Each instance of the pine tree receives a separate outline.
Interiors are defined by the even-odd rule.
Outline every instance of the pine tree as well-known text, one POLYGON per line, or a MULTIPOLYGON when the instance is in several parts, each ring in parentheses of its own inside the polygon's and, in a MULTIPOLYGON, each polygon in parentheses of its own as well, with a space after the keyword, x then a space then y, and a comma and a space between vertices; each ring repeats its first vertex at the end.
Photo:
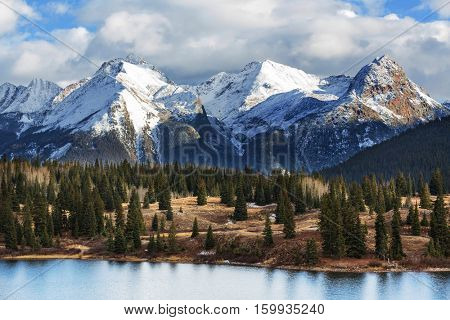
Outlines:
POLYGON ((168 221, 172 221, 173 219, 173 210, 171 206, 170 206, 166 212, 166 220, 168 221))
POLYGON ((125 228, 125 223, 123 209, 121 201, 120 203, 118 203, 120 202, 116 203, 115 216, 115 227, 124 230, 125 228))
POLYGON ((422 215, 421 226, 424 227, 429 227, 429 223, 425 212, 423 212, 422 215))
POLYGON ((214 248, 215 246, 215 241, 213 232, 212 227, 210 224, 206 235, 205 243, 204 248, 205 246, 205 250, 210 250, 214 248))
POLYGON ((412 205, 410 205, 408 210, 408 214, 406 219, 406 223, 407 225, 411 225, 412 223, 412 218, 414 214, 414 209, 412 205))
POLYGON ((150 206, 149 194, 148 191, 147 191, 144 197, 143 208, 144 209, 148 209, 150 206))
POLYGON ((35 249, 36 246, 36 240, 35 235, 32 224, 31 208, 32 204, 30 199, 31 198, 27 197, 25 203, 25 205, 23 209, 24 220, 23 224, 25 244, 25 245, 35 249))
POLYGON ((149 240, 149 242, 147 248, 147 252, 151 255, 155 254, 157 250, 157 247, 155 237, 153 234, 151 234, 149 240))
POLYGON ((247 205, 243 189, 242 177, 239 178, 238 186, 236 190, 236 203, 234 212, 233 219, 237 221, 242 221, 247 220, 247 205))
POLYGON ((275 213, 275 222, 276 224, 280 224, 284 223, 284 219, 286 214, 286 208, 287 204, 286 202, 286 198, 283 194, 283 190, 279 190, 279 194, 277 197, 277 205, 275 213))
POLYGON ((162 216, 160 220, 159 229, 162 232, 166 231, 165 230, 165 226, 166 220, 164 216, 162 216))
POLYGON ((206 205, 207 203, 207 196, 206 185, 203 179, 199 179, 197 187, 197 204, 200 206, 206 205))
MULTIPOLYGON (((390 255, 393 260, 399 260, 403 258, 404 254, 403 252, 401 239, 400 232, 401 219, 400 217, 399 208, 395 207, 391 223, 391 229, 392 231, 390 247, 390 255)), ((381 257, 380 253, 378 253, 378 256, 381 257)))
POLYGON ((11 202, 7 197, 6 199, 2 199, 2 201, 0 204, 0 214, 3 218, 3 229, 5 241, 5 248, 12 250, 18 250, 17 243, 17 236, 14 216, 11 207, 11 202))
POLYGON ((39 240, 40 245, 44 247, 50 247, 51 243, 51 239, 47 228, 47 224, 48 208, 45 197, 40 192, 36 193, 33 205, 35 232, 36 235, 39 240))
POLYGON ((164 174, 161 178, 161 185, 160 187, 158 200, 159 202, 159 210, 168 210, 171 205, 171 192, 169 184, 165 175, 164 174))
POLYGON ((314 265, 318 263, 319 258, 318 254, 316 241, 313 239, 308 239, 307 242, 306 247, 305 258, 305 262, 309 265, 314 265))
POLYGON ((431 206, 431 201, 430 192, 428 184, 424 184, 421 190, 420 195, 420 204, 421 208, 427 209, 431 209, 432 205, 431 206))
POLYGON ((287 194, 286 190, 283 195, 283 196, 285 200, 285 205, 284 224, 283 231, 285 235, 285 238, 290 239, 295 237, 295 223, 293 211, 291 204, 287 195, 287 194))
POLYGON ((115 229, 114 242, 114 252, 118 254, 123 254, 127 252, 127 242, 123 231, 120 227, 116 227, 115 229))
POLYGON ((140 210, 140 204, 138 195, 136 190, 133 190, 130 200, 127 217, 126 230, 126 236, 127 240, 132 242, 132 247, 136 250, 141 247, 141 243, 140 234, 142 229, 143 221, 142 214, 140 210))
POLYGON ((303 190, 302 186, 298 183, 296 184, 295 197, 295 213, 298 214, 304 214, 306 211, 306 206, 304 197, 303 190))
POLYGON ((344 234, 346 246, 346 253, 348 257, 361 258, 365 255, 366 251, 366 246, 365 242, 366 234, 364 228, 361 224, 359 213, 357 209, 353 207, 351 203, 348 203, 346 207, 347 212, 345 213, 346 219, 346 223, 344 223, 344 227, 345 231, 344 234))
POLYGON ((175 222, 173 221, 172 221, 169 231, 168 242, 168 248, 170 253, 174 253, 177 252, 176 232, 176 230, 175 222))
POLYGON ((197 217, 195 217, 194 220, 192 230, 191 238, 194 238, 198 236, 199 234, 199 230, 198 226, 197 217))
POLYGON ((147 198, 149 203, 152 204, 157 202, 157 201, 154 188, 153 183, 150 183, 149 188, 147 192, 147 198))
POLYGON ((444 187, 442 175, 440 169, 436 169, 433 173, 431 178, 429 188, 432 195, 440 195, 444 193, 444 187))
POLYGON ((103 201, 97 188, 95 188, 94 191, 93 202, 94 200, 94 209, 96 220, 96 224, 97 228, 96 233, 102 235, 105 233, 105 221, 104 216, 105 206, 103 201))
POLYGON ((156 241, 155 239, 156 245, 156 251, 160 252, 161 251, 164 249, 164 244, 162 239, 161 238, 160 232, 158 229, 156 236, 156 241))
POLYGON ((421 232, 420 226, 419 215, 418 206, 416 202, 415 207, 411 220, 411 234, 414 236, 420 236, 421 232))
POLYGON ((273 245, 274 241, 273 240, 272 230, 271 226, 271 222, 269 218, 269 215, 266 215, 265 222, 265 226, 263 232, 264 244, 265 246, 269 246, 273 245))
POLYGON ((375 252, 378 257, 385 260, 388 252, 387 243, 387 235, 386 231, 385 224, 384 214, 380 212, 377 212, 375 224, 375 252))
POLYGON ((259 176, 255 191, 255 201, 256 205, 261 206, 265 205, 266 203, 264 188, 263 179, 264 178, 260 177, 259 176))
POLYGON ((158 222, 158 218, 156 214, 155 213, 152 219, 151 228, 151 229, 154 233, 155 232, 157 231, 159 226, 158 222))
POLYGON ((448 256, 450 255, 450 243, 448 226, 447 221, 447 209, 445 205, 444 199, 442 194, 439 194, 436 199, 430 221, 430 228, 429 233, 430 237, 434 239, 434 245, 438 254, 448 256))

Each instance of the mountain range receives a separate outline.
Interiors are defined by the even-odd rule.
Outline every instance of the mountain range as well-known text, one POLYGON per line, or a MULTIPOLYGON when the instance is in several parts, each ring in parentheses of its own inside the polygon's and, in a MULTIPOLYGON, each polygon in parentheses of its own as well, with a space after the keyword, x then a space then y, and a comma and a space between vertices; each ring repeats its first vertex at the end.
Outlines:
POLYGON ((450 106, 436 102, 420 87, 409 79, 400 65, 386 55, 363 67, 354 77, 341 75, 322 78, 269 60, 249 63, 238 73, 220 73, 197 85, 177 85, 154 66, 138 57, 132 55, 103 63, 94 75, 62 88, 49 81, 33 79, 27 87, 6 83, 0 86, 0 153, 13 157, 89 161, 101 160, 115 162, 123 160, 160 163, 175 161, 201 163, 231 167, 247 165, 259 169, 267 170, 278 168, 317 170, 338 164, 367 148, 389 139, 410 128, 450 114, 450 106))

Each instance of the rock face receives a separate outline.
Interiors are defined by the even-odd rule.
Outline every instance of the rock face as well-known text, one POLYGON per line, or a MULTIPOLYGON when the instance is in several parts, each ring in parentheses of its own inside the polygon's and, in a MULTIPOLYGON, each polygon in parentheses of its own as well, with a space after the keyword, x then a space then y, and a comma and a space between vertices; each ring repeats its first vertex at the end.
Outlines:
POLYGON ((171 81, 153 66, 134 55, 123 59, 115 59, 104 63, 93 76, 61 89, 53 83, 41 80, 33 80, 28 87, 5 84, 0 87, 0 152, 16 157, 88 161, 99 159, 109 161, 192 162, 232 167, 247 165, 265 170, 276 167, 315 170, 330 166, 345 160, 367 147, 379 143, 416 124, 449 114, 450 110, 432 99, 419 87, 409 80, 400 66, 388 57, 378 58, 365 67, 353 78, 345 76, 334 76, 322 79, 299 70, 270 61, 249 63, 241 72, 235 74, 221 73, 196 86, 180 86, 171 81))

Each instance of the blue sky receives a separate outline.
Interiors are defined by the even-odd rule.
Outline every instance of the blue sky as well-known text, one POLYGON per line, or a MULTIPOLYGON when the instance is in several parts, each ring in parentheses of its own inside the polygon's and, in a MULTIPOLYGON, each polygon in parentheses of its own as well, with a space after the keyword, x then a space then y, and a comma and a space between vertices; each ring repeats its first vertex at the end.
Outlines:
MULTIPOLYGON (((448 1, 444 0, 248 0, 108 0, 55 0, 51 1, 21 0, 1 0, 35 22, 61 40, 96 63, 133 53, 140 55, 168 74, 174 81, 187 83, 198 82, 220 71, 237 71, 250 61, 270 59, 320 75, 340 74, 360 58, 364 61, 347 73, 352 75, 378 55, 389 54, 403 66, 410 77, 440 100, 449 98, 450 50, 450 4, 423 21, 424 17, 448 1), (382 50, 373 53, 399 33, 417 24, 417 26, 382 50)), ((0 82, 27 83, 33 77, 47 78, 63 86, 94 73, 96 68, 7 9, 0 4, 0 82)))

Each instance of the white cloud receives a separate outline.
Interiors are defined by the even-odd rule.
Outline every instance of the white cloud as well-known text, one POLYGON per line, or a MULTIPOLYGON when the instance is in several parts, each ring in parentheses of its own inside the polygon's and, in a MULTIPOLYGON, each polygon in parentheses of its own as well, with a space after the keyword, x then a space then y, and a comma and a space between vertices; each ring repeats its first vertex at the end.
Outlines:
POLYGON ((31 7, 27 5, 25 1, 19 0, 4 0, 0 4, 0 36, 3 34, 14 31, 18 22, 20 17, 16 12, 27 17, 34 18, 38 16, 31 7))
MULTIPOLYGON (((394 14, 384 14, 385 8, 373 1, 345 2, 341 0, 247 0, 154 0, 150 3, 143 0, 111 1, 91 0, 78 10, 77 17, 81 24, 98 25, 97 32, 89 33, 86 29, 52 32, 72 44, 92 59, 98 63, 133 52, 139 54, 164 71, 177 82, 189 82, 202 80, 216 72, 238 70, 248 62, 267 58, 303 69, 307 72, 323 75, 341 73, 356 61, 384 45, 396 35, 414 25, 416 21, 412 17, 401 18, 394 14)), ((447 58, 450 54, 450 21, 437 21, 424 23, 394 41, 381 51, 366 59, 365 63, 369 62, 377 55, 388 53, 402 64, 412 79, 429 90, 439 99, 448 94, 450 66, 447 58)), ((6 66, 0 75, 0 80, 23 80, 34 72, 42 76, 61 83, 69 80, 82 78, 94 71, 92 66, 86 64, 74 54, 56 44, 19 39, 13 42, 9 39, 10 52, 20 53, 17 57, 13 54, 4 59, 0 50, 0 67, 6 66), (52 60, 52 64, 45 61, 52 60)), ((359 65, 348 73, 358 72, 359 65)))
POLYGON ((67 13, 71 8, 70 4, 69 4, 65 2, 51 2, 46 5, 46 6, 49 10, 58 15, 63 15, 67 13))
POLYGON ((423 5, 428 7, 432 10, 439 10, 438 15, 444 18, 449 18, 450 16, 450 3, 446 0, 422 0, 423 5))
MULTIPOLYGON (((78 77, 80 71, 87 72, 86 67, 78 68, 74 65, 80 60, 78 54, 57 42, 50 42, 46 40, 22 40, 17 42, 10 42, 4 41, 0 42, 0 48, 2 48, 3 54, 1 58, 1 67, 4 73, 12 79, 8 80, 14 83, 13 79, 21 83, 28 83, 31 78, 38 77, 59 82, 65 79, 71 79, 75 76, 78 77)), ((69 46, 79 52, 83 54, 93 36, 83 27, 77 28, 53 31, 53 34, 69 46)))
POLYGON ((149 55, 158 53, 168 48, 168 44, 166 41, 167 35, 170 29, 170 23, 166 18, 158 14, 140 13, 132 14, 125 11, 121 11, 113 14, 107 18, 103 26, 98 33, 99 38, 105 43, 114 45, 123 44, 136 53, 149 55))
POLYGON ((338 10, 338 14, 349 18, 353 18, 357 16, 357 15, 354 11, 347 9, 340 9, 342 10, 338 10))

